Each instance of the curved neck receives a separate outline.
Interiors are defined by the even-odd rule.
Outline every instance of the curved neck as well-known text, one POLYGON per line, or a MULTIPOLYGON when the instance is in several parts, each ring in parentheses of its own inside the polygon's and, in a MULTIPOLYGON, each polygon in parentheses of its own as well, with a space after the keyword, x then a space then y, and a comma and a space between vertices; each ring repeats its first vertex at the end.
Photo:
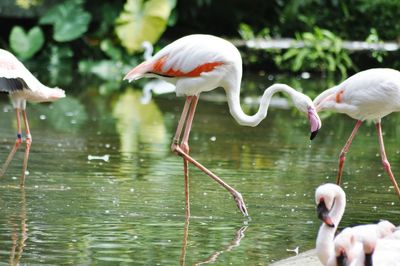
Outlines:
POLYGON ((345 208, 345 198, 339 193, 335 198, 335 203, 329 215, 334 223, 334 227, 330 227, 323 223, 320 227, 317 238, 316 243, 316 248, 318 257, 322 263, 322 264, 327 265, 329 258, 335 257, 334 242, 335 233, 340 222, 342 218, 345 208))
POLYGON ((293 100, 299 97, 299 92, 287 85, 283 84, 274 84, 269 87, 265 90, 261 99, 259 108, 256 114, 250 116, 244 113, 241 107, 240 102, 240 83, 235 86, 229 86, 226 90, 229 108, 231 114, 240 125, 249 126, 257 126, 267 115, 269 105, 272 97, 274 93, 280 92, 284 92, 288 94, 293 100))

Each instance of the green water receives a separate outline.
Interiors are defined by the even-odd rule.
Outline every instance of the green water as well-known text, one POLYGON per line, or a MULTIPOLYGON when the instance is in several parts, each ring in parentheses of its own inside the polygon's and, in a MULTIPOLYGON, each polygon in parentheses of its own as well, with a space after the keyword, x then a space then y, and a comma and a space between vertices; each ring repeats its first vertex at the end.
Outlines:
MULTIPOLYGON (((20 189, 19 184, 24 147, 21 147, 5 176, 0 179, 0 265, 143 265, 190 265, 208 263, 219 265, 267 265, 274 261, 294 255, 289 249, 299 248, 301 252, 313 248, 320 223, 315 214, 314 191, 319 184, 335 181, 338 153, 356 122, 344 115, 336 114, 323 119, 323 128, 311 145, 309 138, 309 126, 306 118, 298 112, 271 107, 267 118, 256 128, 240 127, 229 114, 227 104, 200 100, 190 139, 191 155, 243 194, 252 221, 242 217, 230 195, 207 176, 194 167, 190 167, 190 184, 191 216, 189 223, 185 221, 182 159, 170 153, 170 145, 184 101, 172 95, 156 97, 149 105, 140 105, 141 90, 128 90, 124 93, 108 98, 97 96, 94 89, 87 93, 73 96, 53 104, 29 105, 28 110, 33 138, 25 189, 20 189)), ((347 157, 344 175, 344 187, 348 197, 348 206, 341 226, 373 222, 381 218, 400 224, 399 203, 380 163, 379 150, 374 125, 362 126, 347 157)), ((395 175, 400 173, 400 150, 397 139, 400 133, 399 115, 393 114, 383 120, 387 153, 395 175)), ((0 118, 0 160, 4 161, 13 145, 16 131, 14 113, 4 96, 0 118)), ((247 112, 254 112, 254 108, 243 105, 247 112)))

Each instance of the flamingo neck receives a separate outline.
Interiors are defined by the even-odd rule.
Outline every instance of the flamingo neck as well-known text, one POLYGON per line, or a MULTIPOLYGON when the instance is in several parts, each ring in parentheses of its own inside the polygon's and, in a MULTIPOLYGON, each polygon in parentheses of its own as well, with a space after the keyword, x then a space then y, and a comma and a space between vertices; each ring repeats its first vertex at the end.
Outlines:
POLYGON ((334 242, 335 233, 340 222, 342 218, 345 208, 345 197, 339 195, 336 196, 334 205, 330 213, 330 216, 334 224, 334 227, 330 227, 323 223, 320 227, 317 238, 316 243, 316 248, 318 257, 323 265, 327 265, 329 258, 335 257, 334 242))
POLYGON ((260 101, 260 105, 258 111, 253 115, 249 115, 245 114, 240 104, 240 82, 235 86, 229 86, 225 89, 227 96, 230 113, 239 124, 245 126, 257 126, 262 120, 266 118, 270 101, 273 95, 278 92, 284 92, 288 94, 292 99, 298 98, 299 93, 295 90, 289 86, 284 84, 274 84, 267 88, 264 92, 262 96, 260 101))

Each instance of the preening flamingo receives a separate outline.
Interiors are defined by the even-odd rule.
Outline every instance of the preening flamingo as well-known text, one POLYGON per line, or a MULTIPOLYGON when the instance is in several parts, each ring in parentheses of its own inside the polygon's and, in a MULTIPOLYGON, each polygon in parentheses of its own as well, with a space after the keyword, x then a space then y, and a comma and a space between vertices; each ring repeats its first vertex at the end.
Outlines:
POLYGON ((4 175, 4 174, 22 141, 22 135, 20 115, 22 111, 23 120, 25 125, 26 133, 26 146, 23 164, 23 170, 21 178, 20 185, 24 186, 26 170, 27 168, 29 153, 32 141, 32 137, 30 131, 26 111, 26 101, 35 102, 48 102, 57 100, 66 96, 64 90, 57 88, 49 88, 38 81, 15 56, 6 50, 0 49, 0 91, 8 93, 11 99, 12 104, 16 111, 17 125, 17 138, 14 146, 7 158, 1 170, 0 176, 4 175))
POLYGON ((317 187, 315 194, 315 200, 317 207, 318 218, 322 220, 323 222, 319 229, 316 244, 317 255, 323 265, 337 265, 338 260, 343 254, 344 247, 351 247, 353 253, 361 252, 362 248, 360 241, 368 236, 372 235, 378 239, 387 238, 391 237, 394 233, 395 227, 392 223, 384 220, 376 224, 360 225, 351 228, 351 233, 354 237, 354 241, 359 241, 356 247, 348 242, 349 230, 345 230, 335 237, 335 233, 344 213, 346 204, 346 196, 342 188, 335 184, 325 184, 317 187))
POLYGON ((340 185, 344 163, 346 158, 346 154, 357 132, 363 121, 367 120, 371 120, 375 122, 379 141, 382 163, 399 198, 400 198, 400 190, 393 174, 385 152, 384 144, 381 127, 381 119, 385 116, 389 114, 400 110, 400 72, 392 69, 378 68, 363 71, 351 76, 340 84, 329 89, 323 92, 313 100, 318 112, 324 110, 332 110, 340 113, 344 113, 357 120, 357 122, 351 134, 341 152, 339 158, 339 163, 336 183, 340 185))
POLYGON ((242 60, 239 52, 235 46, 226 40, 210 35, 189 35, 175 41, 162 49, 152 57, 134 68, 123 78, 130 81, 145 77, 156 77, 176 85, 176 96, 185 96, 186 100, 171 147, 172 151, 183 157, 184 164, 186 206, 186 214, 189 215, 188 162, 193 164, 212 178, 231 193, 240 211, 247 217, 248 213, 244 201, 240 193, 190 156, 188 140, 196 107, 200 93, 212 90, 218 87, 223 87, 226 93, 231 114, 239 124, 249 126, 257 126, 267 115, 268 105, 273 94, 281 91, 287 93, 292 99, 295 107, 307 115, 311 125, 311 140, 316 135, 321 123, 313 104, 309 97, 284 84, 275 84, 266 89, 262 97, 258 112, 252 116, 246 115, 240 105, 240 89, 242 74, 242 60), (182 131, 184 131, 181 144, 179 144, 182 131))

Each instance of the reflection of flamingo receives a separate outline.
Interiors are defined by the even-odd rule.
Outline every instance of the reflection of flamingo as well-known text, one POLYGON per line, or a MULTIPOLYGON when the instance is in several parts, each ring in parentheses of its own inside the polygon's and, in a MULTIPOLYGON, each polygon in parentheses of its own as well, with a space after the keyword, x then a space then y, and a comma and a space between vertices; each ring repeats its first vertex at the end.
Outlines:
MULTIPOLYGON (((325 184, 320 186, 316 189, 315 196, 318 216, 323 222, 318 232, 316 243, 316 248, 318 257, 323 265, 335 265, 337 255, 341 255, 335 253, 335 244, 337 245, 343 243, 343 239, 346 238, 346 232, 341 233, 335 239, 335 233, 343 215, 346 203, 346 197, 344 192, 340 186, 333 184, 325 184)), ((387 221, 381 221, 381 223, 356 226, 351 228, 356 239, 363 239, 367 235, 373 235, 378 238, 388 237, 393 234, 394 229, 394 225, 387 221)))
POLYGON ((65 92, 57 87, 53 89, 46 86, 39 82, 25 67, 16 57, 7 51, 0 49, 0 91, 9 93, 13 106, 16 110, 17 122, 17 138, 14 146, 2 168, 0 176, 4 174, 8 166, 15 154, 19 146, 22 142, 22 137, 20 117, 20 113, 22 112, 24 122, 26 130, 26 147, 23 165, 23 171, 20 184, 24 187, 25 174, 27 167, 29 152, 32 141, 25 109, 26 107, 26 101, 37 102, 43 102, 54 101, 65 96, 65 92))
POLYGON ((21 190, 21 210, 20 217, 19 217, 21 221, 20 226, 20 231, 21 229, 20 235, 21 237, 19 241, 18 240, 17 224, 15 224, 15 226, 12 238, 13 242, 12 248, 10 254, 10 264, 8 265, 19 265, 20 260, 22 256, 23 251, 26 244, 25 243, 28 238, 28 235, 27 230, 28 232, 27 223, 27 218, 26 201, 25 190, 23 187, 21 190))
POLYGON ((247 229, 247 226, 242 226, 242 227, 238 229, 235 233, 235 236, 233 240, 227 245, 223 247, 220 251, 216 251, 212 254, 205 260, 194 264, 196 266, 206 264, 215 263, 219 255, 223 254, 222 253, 231 251, 234 248, 239 246, 242 239, 245 235, 244 233, 247 229))
POLYGON ((375 122, 378 134, 378 139, 380 146, 380 151, 383 165, 397 194, 400 199, 400 189, 391 170, 389 162, 386 156, 381 127, 381 118, 393 112, 400 110, 400 72, 392 69, 372 69, 360 72, 349 78, 338 85, 325 91, 315 98, 314 103, 318 111, 323 110, 331 110, 346 114, 357 120, 355 127, 340 154, 339 161, 339 166, 336 183, 340 185, 341 181, 342 172, 346 154, 359 128, 364 120, 372 120, 375 122))
POLYGON ((240 88, 242 73, 242 62, 240 54, 234 45, 220 38, 208 35, 191 35, 182 38, 172 43, 161 50, 150 59, 142 63, 130 71, 124 78, 130 81, 145 77, 157 77, 172 83, 176 85, 176 95, 181 96, 186 96, 186 102, 171 147, 173 151, 184 158, 185 187, 186 201, 186 211, 189 216, 188 175, 188 161, 207 174, 231 193, 239 209, 244 215, 248 215, 242 195, 205 167, 189 156, 189 149, 188 140, 196 107, 200 93, 212 90, 218 87, 223 87, 226 93, 231 114, 239 124, 249 126, 256 126, 266 117, 270 100, 273 94, 282 91, 287 93, 292 99, 296 108, 307 115, 311 124, 311 139, 315 136, 321 124, 313 104, 309 97, 283 84, 275 84, 265 90, 258 112, 252 116, 245 115, 240 105, 240 88), (181 144, 179 144, 180 136, 185 124, 186 124, 181 144))
MULTIPOLYGON (((172 84, 163 80, 157 79, 156 80, 152 80, 146 83, 143 88, 143 95, 141 99, 141 103, 144 104, 148 104, 150 101, 152 97, 152 93, 156 94, 157 95, 163 94, 170 93, 175 91, 175 86, 172 84)), ((152 57, 153 47, 151 43, 147 41, 146 41, 142 43, 142 46, 145 50, 143 56, 144 60, 148 60, 152 57)))

